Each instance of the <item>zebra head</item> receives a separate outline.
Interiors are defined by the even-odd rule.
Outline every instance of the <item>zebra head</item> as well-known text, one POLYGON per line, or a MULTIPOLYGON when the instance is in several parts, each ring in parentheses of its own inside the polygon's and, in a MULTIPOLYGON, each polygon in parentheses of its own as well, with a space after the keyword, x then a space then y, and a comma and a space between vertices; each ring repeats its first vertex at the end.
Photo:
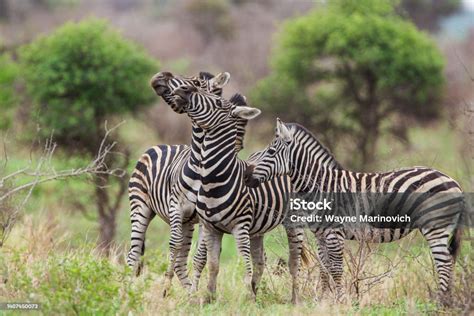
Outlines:
POLYGON ((159 72, 152 77, 150 83, 156 94, 162 97, 165 101, 176 113, 180 114, 185 112, 181 106, 175 102, 174 94, 171 92, 183 86, 190 86, 202 89, 210 93, 222 96, 223 88, 230 80, 230 74, 227 72, 220 73, 215 76, 207 72, 200 72, 198 76, 190 77, 175 76, 169 72, 159 72))
POLYGON ((205 130, 214 129, 226 123, 238 122, 243 120, 247 121, 256 117, 262 112, 258 109, 247 106, 245 97, 239 94, 234 95, 230 100, 225 99, 220 96, 210 93, 194 86, 183 86, 173 91, 176 96, 176 102, 198 126, 205 130))
POLYGON ((276 177, 288 174, 290 173, 290 146, 293 140, 293 130, 278 118, 277 121, 274 138, 270 144, 260 153, 259 157, 248 166, 244 176, 246 185, 253 188, 258 187, 261 183, 266 182, 276 177))

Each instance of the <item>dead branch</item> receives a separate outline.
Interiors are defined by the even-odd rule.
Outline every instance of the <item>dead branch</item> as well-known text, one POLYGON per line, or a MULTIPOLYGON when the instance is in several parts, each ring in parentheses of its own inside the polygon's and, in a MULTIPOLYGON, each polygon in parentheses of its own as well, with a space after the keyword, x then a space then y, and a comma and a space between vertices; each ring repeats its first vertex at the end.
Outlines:
MULTIPOLYGON (((36 163, 32 157, 26 166, 3 176, 0 179, 0 247, 3 245, 19 214, 24 208, 36 186, 51 181, 62 180, 73 177, 84 176, 102 175, 118 177, 123 177, 127 172, 121 168, 108 168, 106 161, 107 157, 112 154, 117 142, 108 142, 110 134, 120 126, 122 122, 108 130, 106 121, 105 128, 105 133, 96 155, 86 166, 70 169, 56 170, 52 163, 52 158, 57 147, 51 135, 46 141, 42 152, 36 163), (17 180, 24 180, 26 177, 31 179, 25 183, 16 185, 17 180), (24 194, 19 201, 17 198, 20 194, 24 194)), ((5 162, 2 169, 6 169, 8 158, 5 142, 3 142, 5 162)), ((119 193, 123 194, 125 189, 120 187, 119 193)))

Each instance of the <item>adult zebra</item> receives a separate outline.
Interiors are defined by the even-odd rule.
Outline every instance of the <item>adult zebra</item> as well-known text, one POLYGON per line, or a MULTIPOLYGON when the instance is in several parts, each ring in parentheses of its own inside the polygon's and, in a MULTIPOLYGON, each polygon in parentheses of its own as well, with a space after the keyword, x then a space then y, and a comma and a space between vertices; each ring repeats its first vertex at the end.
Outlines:
MULTIPOLYGON (((434 169, 423 167, 415 167, 380 173, 362 173, 350 171, 343 168, 326 148, 305 128, 297 124, 285 124, 278 119, 275 138, 248 170, 246 176, 246 184, 251 187, 257 186, 261 183, 284 174, 290 175, 296 192, 307 193, 323 192, 372 193, 383 193, 385 206, 378 210, 378 214, 398 210, 399 214, 406 214, 412 216, 414 220, 411 227, 370 228, 370 235, 359 235, 356 229, 343 225, 333 228, 312 228, 319 242, 318 254, 325 267, 322 272, 323 280, 323 292, 328 288, 328 276, 324 269, 332 276, 336 284, 336 291, 340 293, 343 268, 343 255, 344 239, 355 239, 366 238, 373 242, 389 242, 402 238, 416 228, 420 230, 430 246, 439 278, 440 297, 443 303, 448 302, 452 271, 461 240, 460 217, 464 207, 461 188, 455 180, 434 169)), ((357 201, 349 199, 345 201, 344 208, 353 209, 357 201)))
MULTIPOLYGON (((163 293, 165 296, 169 289, 174 269, 183 287, 188 288, 192 287, 187 272, 187 259, 190 248, 194 225, 198 222, 193 203, 187 203, 188 199, 195 199, 195 191, 197 176, 196 171, 203 134, 202 129, 194 125, 191 146, 181 145, 158 145, 147 150, 138 161, 129 182, 129 198, 131 210, 131 245, 127 258, 127 264, 135 269, 136 273, 140 274, 141 266, 140 259, 145 251, 145 237, 146 231, 151 221, 157 215, 171 226, 170 247, 170 260, 166 274, 166 282, 163 293)), ((162 72, 155 75, 151 80, 152 87, 176 113, 183 113, 182 108, 175 103, 171 91, 183 85, 190 85, 200 87, 216 95, 222 95, 222 89, 228 82, 231 76, 227 73, 221 73, 215 76, 205 72, 201 72, 198 77, 176 77, 166 72, 162 72)), ((194 274, 193 286, 197 288, 200 275, 206 263, 206 250, 205 245, 200 239, 193 262, 194 274)), ((238 131, 234 151, 239 152, 243 147, 246 120, 238 120, 236 124, 238 131)))
MULTIPOLYGON (((257 288, 262 275, 264 266, 263 235, 282 223, 287 211, 287 202, 291 187, 288 177, 284 176, 275 178, 254 189, 248 189, 242 181, 248 163, 239 159, 232 147, 237 136, 237 132, 235 122, 236 118, 249 120, 254 118, 260 114, 260 110, 246 106, 245 98, 238 94, 227 100, 194 87, 189 86, 180 88, 174 91, 178 98, 176 102, 183 106, 191 120, 205 131, 201 152, 200 174, 201 184, 197 196, 196 209, 202 226, 208 254, 209 279, 207 301, 213 300, 216 292, 216 281, 219 269, 219 258, 223 233, 230 233, 235 237, 238 250, 244 259, 246 270, 245 282, 251 297, 255 299, 257 288), (252 258, 255 271, 253 269, 250 254, 252 258)), ((298 273, 302 249, 303 229, 287 227, 286 230, 289 242, 290 254, 289 264, 293 282, 292 293, 292 303, 298 303, 298 273)))

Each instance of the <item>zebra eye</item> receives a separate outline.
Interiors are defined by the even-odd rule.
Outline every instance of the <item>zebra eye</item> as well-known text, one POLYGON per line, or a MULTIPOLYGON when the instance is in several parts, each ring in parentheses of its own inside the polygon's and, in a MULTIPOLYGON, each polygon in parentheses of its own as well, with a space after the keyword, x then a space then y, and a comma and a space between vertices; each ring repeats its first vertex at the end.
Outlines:
POLYGON ((274 147, 273 146, 269 148, 267 153, 269 157, 274 157, 276 153, 276 151, 274 147))
POLYGON ((222 107, 222 101, 221 100, 217 100, 216 103, 216 104, 218 107, 222 107))
POLYGON ((200 81, 198 80, 193 80, 193 84, 198 87, 202 86, 201 85, 200 81))

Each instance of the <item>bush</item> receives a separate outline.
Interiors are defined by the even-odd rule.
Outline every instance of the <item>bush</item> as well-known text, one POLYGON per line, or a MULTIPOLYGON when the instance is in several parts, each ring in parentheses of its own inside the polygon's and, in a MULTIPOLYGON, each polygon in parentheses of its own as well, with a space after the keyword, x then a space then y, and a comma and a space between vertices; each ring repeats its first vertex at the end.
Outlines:
MULTIPOLYGON (((38 121, 41 127, 40 136, 47 137, 54 131, 54 138, 69 154, 84 153, 89 156, 94 156, 105 136, 104 121, 111 118, 115 115, 138 110, 143 105, 150 104, 155 97, 149 85, 149 79, 157 70, 158 64, 136 45, 126 40, 119 33, 109 28, 105 21, 92 19, 77 23, 67 23, 48 36, 40 38, 21 49, 20 57, 28 92, 33 99, 35 111, 38 115, 38 121)), ((109 174, 94 175, 95 192, 97 211, 99 215, 100 244, 107 252, 115 236, 115 219, 126 184, 126 177, 119 178, 119 187, 113 198, 109 174)), ((122 155, 108 156, 103 167, 112 169, 128 167, 129 151, 122 148, 122 155)))
POLYGON ((325 134, 333 134, 332 143, 341 138, 341 133, 353 139, 360 153, 359 162, 353 165, 368 166, 373 161, 378 137, 382 134, 382 122, 387 122, 388 130, 399 130, 397 123, 408 117, 420 120, 436 119, 440 113, 440 103, 443 84, 443 57, 433 41, 424 33, 417 30, 415 26, 396 15, 393 1, 360 0, 362 1, 338 0, 329 3, 327 8, 314 11, 305 16, 290 20, 283 27, 278 39, 278 45, 272 57, 272 74, 259 83, 251 94, 254 101, 268 111, 281 113, 290 112, 288 119, 295 120, 304 124, 309 128, 313 127, 325 134), (291 111, 279 111, 284 108, 291 107, 291 111))
POLYGON ((85 144, 101 132, 103 121, 110 115, 138 110, 141 105, 150 104, 154 96, 148 85, 149 78, 157 70, 158 64, 136 45, 126 40, 117 32, 111 29, 104 21, 92 19, 77 23, 67 23, 48 36, 40 38, 21 49, 20 58, 23 68, 27 89, 32 98, 39 113, 38 119, 41 126, 47 128, 44 132, 46 137, 53 128, 55 132, 56 139, 70 145, 71 139, 85 144))
POLYGON ((15 96, 15 90, 14 83, 17 78, 18 74, 18 67, 8 54, 4 54, 0 56, 0 111, 3 115, 0 115, 0 130, 4 130, 10 127, 12 119, 14 106, 18 99, 15 96))
POLYGON ((15 294, 17 301, 27 301, 41 303, 41 311, 46 314, 67 314, 100 315, 124 313, 131 311, 140 311, 143 303, 143 296, 146 291, 148 281, 136 282, 127 267, 114 265, 108 258, 101 257, 88 253, 84 250, 51 255, 45 260, 37 260, 32 262, 18 252, 14 255, 11 266, 15 267, 16 271, 10 271, 9 276, 11 278, 7 284, 15 294))

